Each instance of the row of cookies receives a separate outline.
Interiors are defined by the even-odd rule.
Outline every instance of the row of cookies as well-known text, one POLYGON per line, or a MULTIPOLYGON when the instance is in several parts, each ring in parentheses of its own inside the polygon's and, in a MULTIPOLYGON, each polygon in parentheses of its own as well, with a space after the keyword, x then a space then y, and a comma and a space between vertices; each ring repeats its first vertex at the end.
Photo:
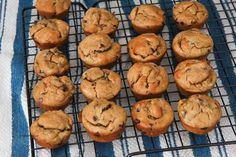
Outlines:
POLYGON ((119 23, 118 19, 114 15, 108 11, 104 9, 96 8, 90 8, 86 13, 83 18, 82 25, 85 35, 87 35, 80 43, 78 47, 78 53, 80 58, 88 69, 83 74, 80 81, 80 88, 81 92, 84 96, 90 103, 83 108, 79 116, 79 121, 81 121, 84 127, 88 134, 94 141, 101 142, 110 142, 120 137, 124 130, 127 119, 127 113, 125 109, 119 105, 115 104, 112 100, 118 95, 121 89, 122 83, 120 75, 109 69, 114 65, 121 55, 121 47, 119 43, 115 42, 111 39, 114 35, 119 23))
POLYGON ((128 42, 128 49, 129 55, 131 59, 134 64, 129 68, 127 75, 127 80, 130 88, 134 96, 138 101, 132 105, 131 116, 135 127, 139 130, 144 134, 148 136, 158 136, 166 132, 168 128, 172 123, 174 119, 174 113, 169 103, 165 99, 161 98, 163 93, 167 90, 169 82, 168 75, 167 71, 160 64, 161 60, 165 54, 167 50, 167 46, 165 40, 161 36, 154 34, 161 31, 165 24, 165 18, 164 13, 159 7, 152 5, 141 5, 136 7, 130 12, 129 18, 133 27, 137 33, 142 34, 136 37, 135 37, 128 42))
POLYGON ((68 105, 71 100, 73 95, 75 91, 75 87, 69 77, 63 76, 68 72, 69 68, 69 63, 66 57, 57 47, 63 45, 67 40, 69 33, 69 25, 65 22, 61 20, 54 18, 63 18, 69 10, 71 4, 71 0, 56 1, 50 0, 46 1, 42 0, 36 0, 36 8, 39 14, 48 19, 43 19, 36 22, 30 29, 30 33, 32 38, 35 42, 36 46, 42 50, 36 54, 34 66, 34 71, 37 77, 40 79, 34 87, 32 93, 34 99, 37 106, 45 112, 40 115, 31 125, 30 130, 32 136, 38 144, 44 147, 49 148, 56 148, 66 143, 71 135, 73 122, 71 117, 63 111, 68 105))
POLYGON ((219 102, 207 95, 209 91, 213 88, 216 82, 217 76, 213 69, 208 62, 207 59, 208 54, 210 53, 213 47, 213 41, 211 37, 205 33, 202 32, 198 29, 202 28, 206 21, 207 21, 208 15, 207 9, 201 3, 192 1, 187 1, 176 4, 173 8, 173 17, 176 22, 179 29, 184 30, 176 35, 173 40, 172 44, 172 48, 176 58, 179 63, 176 67, 174 73, 174 77, 176 84, 177 88, 179 89, 180 93, 188 98, 180 100, 178 103, 178 113, 180 121, 185 129, 196 134, 205 134, 215 128, 216 124, 220 121, 221 115, 221 108, 219 102))

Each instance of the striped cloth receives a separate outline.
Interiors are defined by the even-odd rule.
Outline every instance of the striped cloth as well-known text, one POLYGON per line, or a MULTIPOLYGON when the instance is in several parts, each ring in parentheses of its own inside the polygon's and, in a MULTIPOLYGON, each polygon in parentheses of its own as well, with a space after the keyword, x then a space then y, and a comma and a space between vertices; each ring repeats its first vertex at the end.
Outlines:
MULTIPOLYGON (((13 156, 17 156, 22 157, 31 156, 30 138, 28 124, 28 113, 26 92, 25 88, 24 63, 24 53, 22 37, 22 21, 21 12, 24 7, 31 6, 35 3, 33 0, 0 0, 0 85, 0 119, 1 123, 0 136, 0 154, 2 157, 13 156)), ((236 145, 227 145, 225 146, 220 146, 172 151, 161 152, 157 154, 147 155, 148 156, 192 156, 211 156, 215 157, 220 156, 235 156, 236 145)), ((230 24, 235 27, 226 27, 224 30, 226 34, 226 39, 228 43, 224 41, 220 41, 222 44, 215 45, 218 50, 225 52, 229 45, 233 58, 236 53, 235 49, 236 37, 235 33, 236 29, 235 25, 236 23, 235 10, 229 12, 230 18, 223 12, 219 13, 217 16, 224 19, 221 23, 208 22, 209 29, 213 35, 217 35, 218 32, 214 32, 214 26, 219 25, 230 24)), ((96 143, 96 152, 98 156, 125 156, 133 152, 137 151, 137 143, 131 139, 132 140, 117 140, 111 143, 103 144, 96 143)), ((215 13, 225 10, 235 9, 236 4, 236 0, 203 0, 200 2, 215 4, 211 9, 215 9, 215 13), (227 5, 229 1, 230 5, 227 5)), ((218 97, 220 102, 228 103, 228 112, 232 114, 236 115, 235 99, 234 102, 227 97, 229 90, 226 88, 222 88, 222 93, 227 96, 221 97, 218 97)), ((151 148, 151 144, 150 139, 144 136, 141 136, 141 150, 146 150, 151 148)), ((226 69, 226 74, 219 70, 220 81, 221 85, 227 86, 224 80, 225 75, 228 74, 235 75, 235 69, 226 69)), ((153 139, 157 148, 166 148, 166 140, 162 137, 153 139)), ((90 145, 87 145, 84 151, 85 156, 95 156, 94 146, 90 145)), ((78 156, 79 151, 77 147, 71 146, 68 150, 69 156, 78 156)), ((223 133, 226 141, 234 140, 236 139, 235 135, 225 130, 223 133)), ((173 147, 179 143, 178 139, 174 135, 168 138, 170 146, 173 147)), ((208 136, 215 141, 219 140, 219 132, 213 130, 208 136)), ((232 67, 234 60, 228 58, 227 54, 220 55, 221 59, 227 59, 225 63, 232 67)), ((126 13, 130 12, 129 8, 124 6, 128 4, 126 0, 120 1, 122 11, 126 13)), ((185 133, 184 137, 185 143, 193 144, 193 140, 192 135, 185 133)), ((128 1, 134 5, 138 5, 141 3, 150 3, 150 0, 130 0, 128 1)), ((96 1, 94 0, 81 0, 82 3, 89 7, 96 1)), ((205 136, 194 136, 196 141, 200 143, 207 140, 205 136)), ((220 65, 216 62, 212 62, 213 66, 221 70, 224 65, 220 65)), ((49 156, 48 152, 43 152, 38 154, 38 156, 49 156)), ((232 84, 236 85, 235 76, 228 85, 232 84)), ((63 156, 59 149, 54 156, 63 156)), ((159 0, 166 2, 172 3, 170 0, 159 0)), ((231 117, 234 124, 235 124, 235 117, 231 117)), ((125 134, 132 134, 132 132, 126 131, 125 134)), ((166 34, 167 39, 172 34, 166 34)), ((163 28, 169 30, 171 26, 163 28)), ((224 124, 224 119, 220 122, 224 124)), ((234 88, 232 92, 236 92, 234 88)), ((209 57, 214 57, 213 55, 209 57)))

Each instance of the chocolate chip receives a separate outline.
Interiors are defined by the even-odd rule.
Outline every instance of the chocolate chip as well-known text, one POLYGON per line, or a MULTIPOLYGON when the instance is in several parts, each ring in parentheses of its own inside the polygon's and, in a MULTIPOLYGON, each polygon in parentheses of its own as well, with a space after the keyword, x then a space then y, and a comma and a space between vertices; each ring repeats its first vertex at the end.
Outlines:
POLYGON ((100 49, 101 48, 105 47, 105 45, 101 43, 100 45, 100 49))
POLYGON ((40 69, 40 72, 39 70, 40 75, 44 75, 43 76, 45 75, 44 71, 40 69))
POLYGON ((102 111, 103 112, 110 109, 112 106, 112 104, 109 104, 103 108, 102 111))
POLYGON ((140 108, 138 108, 137 107, 136 112, 140 112, 140 108))
POLYGON ((99 132, 96 132, 94 135, 99 137, 100 136, 101 136, 99 132))
POLYGON ((124 123, 120 124, 119 123, 119 127, 123 128, 125 125, 124 123))
POLYGON ((96 121, 98 120, 97 116, 93 116, 93 120, 96 121))
POLYGON ((65 85, 64 84, 62 88, 63 92, 64 92, 68 91, 68 87, 65 85))
POLYGON ((203 130, 207 130, 208 128, 209 127, 206 127, 202 128, 199 129, 203 130))
POLYGON ((134 123, 137 124, 141 123, 140 122, 140 120, 138 119, 134 119, 134 123))

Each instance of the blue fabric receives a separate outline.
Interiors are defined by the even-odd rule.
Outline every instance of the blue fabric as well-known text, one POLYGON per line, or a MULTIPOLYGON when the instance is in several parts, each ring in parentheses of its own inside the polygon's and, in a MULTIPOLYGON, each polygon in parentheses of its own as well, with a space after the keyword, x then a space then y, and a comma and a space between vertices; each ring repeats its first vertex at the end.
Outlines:
POLYGON ((0 27, 2 30, 0 33, 0 54, 1 52, 2 40, 5 24, 4 25, 5 21, 5 17, 7 4, 7 0, 0 0, 0 9, 4 8, 3 9, 3 10, 0 11, 0 27), (3 2, 5 2, 5 6, 3 6, 3 2))
POLYGON ((12 127, 13 131, 12 140, 12 156, 16 157, 17 156, 21 157, 25 156, 24 157, 28 156, 29 148, 29 135, 27 122, 25 116, 21 116, 25 114, 24 113, 22 108, 21 95, 24 78, 24 63, 23 65, 24 58, 24 54, 22 36, 21 32, 17 30, 22 30, 22 9, 27 6, 32 5, 32 0, 20 0, 19 3, 17 18, 16 34, 14 42, 14 55, 12 61, 11 69, 12 75, 13 76, 11 80, 12 96, 12 127))

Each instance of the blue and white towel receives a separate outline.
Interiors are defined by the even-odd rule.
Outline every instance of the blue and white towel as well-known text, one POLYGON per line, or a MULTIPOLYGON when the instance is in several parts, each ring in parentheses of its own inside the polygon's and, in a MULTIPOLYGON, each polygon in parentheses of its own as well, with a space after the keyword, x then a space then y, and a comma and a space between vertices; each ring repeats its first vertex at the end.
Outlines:
MULTIPOLYGON (((208 57, 216 71, 219 77, 216 87, 212 90, 212 94, 222 105, 223 115, 229 114, 231 116, 224 116, 220 123, 222 134, 217 129, 209 133, 208 136, 197 136, 184 131, 179 133, 162 135, 158 138, 153 138, 152 141, 138 132, 138 144, 136 137, 132 137, 135 131, 132 127, 128 127, 124 132, 124 136, 128 136, 131 138, 117 140, 111 143, 104 144, 94 143, 88 143, 83 145, 83 152, 85 157, 91 157, 96 155, 101 156, 118 156, 116 157, 126 156, 130 153, 138 151, 140 147, 142 151, 150 149, 154 146, 157 148, 177 147, 181 146, 179 135, 183 138, 183 145, 190 145, 196 143, 203 143, 210 139, 212 143, 226 141, 236 141, 235 131, 236 107, 235 99, 236 91, 236 66, 235 68, 236 56, 236 0, 204 0, 200 1, 210 10, 210 19, 203 30, 212 36, 215 44, 213 53, 208 57), (230 122, 235 126, 230 127, 230 122), (224 26, 224 30, 218 28, 224 26), (96 144, 96 150, 93 149, 96 144)), ((34 0, 0 0, 0 104, 0 120, 1 124, 0 135, 0 156, 4 157, 13 156, 17 156, 22 157, 31 156, 30 138, 28 125, 29 123, 24 70, 24 51, 22 37, 22 8, 34 5, 34 0)), ((215 157, 220 156, 226 156, 231 157, 235 156, 236 144, 231 145, 219 146, 190 149, 175 151, 166 151, 156 154, 146 155, 149 156, 184 156, 188 157, 193 156, 215 157)), ((128 24, 126 15, 130 12, 130 8, 126 5, 138 5, 141 3, 151 3, 150 0, 114 0, 108 4, 117 8, 111 11, 116 12, 121 12, 124 14, 117 18, 127 21, 120 24, 123 28, 128 24), (119 10, 116 5, 120 6, 119 10)), ((170 47, 173 34, 168 32, 174 32, 174 27, 171 22, 167 22, 162 34, 168 44, 168 55, 173 56, 170 47)), ((168 8, 166 11, 168 15, 174 2, 170 0, 152 0, 153 3, 160 2, 160 7, 168 8)), ((76 144, 66 148, 68 156, 74 157, 79 155, 80 150, 76 144)), ((171 104, 174 109, 176 108, 176 103, 179 97, 175 95, 168 94, 168 98, 173 103, 171 104)), ((51 156, 50 151, 41 149, 36 152, 36 156, 51 156)), ((89 8, 95 1, 94 0, 79 0, 89 8)), ((63 149, 57 149, 54 153, 55 156, 65 156, 63 149)), ((169 131, 176 131, 176 124, 182 129, 180 124, 174 123, 169 131)), ((84 141, 91 141, 85 133, 82 137, 84 141)), ((170 85, 168 92, 176 90, 176 87, 170 85)), ((162 61, 162 64, 169 62, 176 64, 175 62, 169 61, 167 59, 162 61)), ((125 44, 125 39, 120 38, 118 42, 125 44)), ((70 143, 76 142, 73 135, 70 139, 70 143)), ((131 36, 132 32, 122 32, 131 36)), ((172 66, 166 69, 172 71, 172 66)))

